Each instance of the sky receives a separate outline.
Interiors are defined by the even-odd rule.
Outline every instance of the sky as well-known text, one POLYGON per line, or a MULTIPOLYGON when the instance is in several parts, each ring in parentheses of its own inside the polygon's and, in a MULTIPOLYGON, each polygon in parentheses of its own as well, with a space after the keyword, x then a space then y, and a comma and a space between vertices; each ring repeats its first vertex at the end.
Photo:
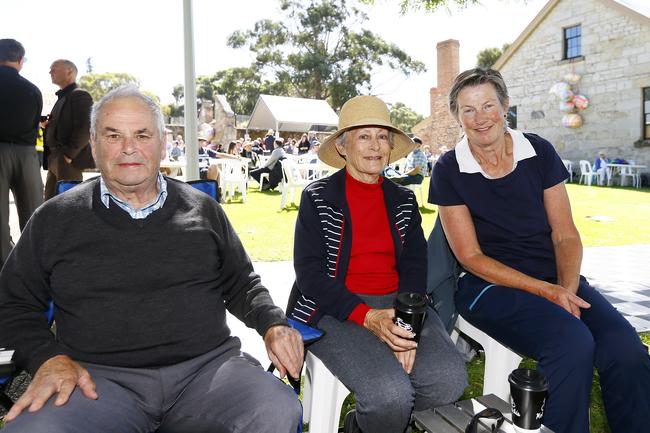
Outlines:
MULTIPOLYGON (((50 82, 49 67, 54 59, 66 58, 74 62, 82 75, 86 70, 86 60, 91 57, 94 72, 127 72, 139 79, 142 89, 153 91, 165 104, 174 101, 171 93, 174 85, 183 83, 183 19, 182 0, 25 0, 0 0, 0 38, 15 38, 25 46, 27 60, 21 74, 40 87, 46 101, 52 103, 57 87, 50 82)), ((373 76, 372 93, 391 103, 402 102, 421 114, 429 116, 429 89, 436 86, 436 42, 456 38, 460 43, 460 71, 473 67, 479 50, 513 42, 547 2, 547 0, 481 0, 481 4, 463 9, 442 10, 432 13, 423 11, 411 12, 403 16, 399 14, 398 0, 375 0, 375 5, 364 7, 370 18, 363 26, 404 50, 413 58, 425 63, 427 71, 407 78, 398 72, 379 70, 373 76)), ((246 49, 233 50, 226 46, 226 39, 233 31, 252 28, 255 22, 263 18, 282 19, 277 0, 193 0, 196 75, 210 75, 219 70, 239 66, 249 66, 254 56, 246 49)))

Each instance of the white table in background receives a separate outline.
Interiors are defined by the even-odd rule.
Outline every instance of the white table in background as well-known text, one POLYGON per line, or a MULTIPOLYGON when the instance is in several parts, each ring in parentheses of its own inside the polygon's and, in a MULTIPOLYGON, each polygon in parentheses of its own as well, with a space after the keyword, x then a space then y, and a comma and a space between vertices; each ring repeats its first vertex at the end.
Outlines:
MULTIPOLYGON (((631 164, 609 163, 607 165, 607 175, 608 179, 607 182, 608 186, 611 186, 613 177, 616 173, 620 174, 623 168, 627 168, 631 170, 632 174, 639 176, 638 170, 647 168, 647 165, 631 164)), ((640 185, 640 178, 639 183, 640 185)))

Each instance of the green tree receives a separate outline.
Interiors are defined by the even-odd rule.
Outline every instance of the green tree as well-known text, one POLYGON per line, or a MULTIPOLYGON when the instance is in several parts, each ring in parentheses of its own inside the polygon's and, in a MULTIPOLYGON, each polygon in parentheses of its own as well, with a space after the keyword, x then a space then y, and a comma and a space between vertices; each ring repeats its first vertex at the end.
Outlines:
POLYGON ((412 127, 423 120, 423 116, 419 114, 401 102, 397 102, 390 107, 390 119, 392 123, 403 131, 409 133, 411 132, 412 127))
POLYGON ((97 101, 107 93, 112 90, 122 85, 131 83, 139 87, 139 81, 133 76, 127 73, 115 73, 109 72, 107 73, 89 73, 82 76, 79 81, 79 86, 89 92, 95 102, 97 101))
MULTIPOLYGON (((466 8, 470 6, 480 4, 480 0, 398 0, 400 5, 402 14, 404 14, 410 11, 417 11, 423 9, 428 12, 433 12, 441 8, 451 11, 452 6, 462 9, 466 8)), ((370 4, 375 4, 376 0, 359 0, 363 3, 370 4)), ((396 0, 384 0, 384 2, 392 1, 396 0)), ((529 0, 519 0, 525 2, 529 0)))
POLYGON ((256 56, 255 63, 251 66, 252 72, 268 79, 271 87, 282 95, 321 99, 327 99, 334 108, 339 108, 348 98, 371 91, 371 75, 378 67, 387 66, 393 70, 398 70, 407 76, 413 73, 419 73, 425 70, 424 64, 413 59, 396 45, 389 43, 370 31, 362 28, 368 17, 348 0, 280 0, 280 6, 286 18, 281 21, 263 20, 257 22, 251 30, 233 32, 228 39, 228 46, 235 48, 248 47, 256 56))
MULTIPOLYGON (((210 76, 197 76, 197 98, 207 100, 214 100, 217 95, 224 95, 234 112, 238 114, 250 114, 254 107, 260 94, 287 95, 287 89, 279 82, 271 82, 263 79, 258 71, 251 67, 239 67, 219 71, 210 76)), ((184 95, 184 89, 182 85, 176 85, 173 94, 176 101, 176 106, 180 106, 184 95)))
POLYGON ((491 68, 505 51, 506 51, 510 44, 504 44, 501 49, 495 47, 493 48, 487 48, 481 51, 477 55, 477 66, 485 68, 491 68))

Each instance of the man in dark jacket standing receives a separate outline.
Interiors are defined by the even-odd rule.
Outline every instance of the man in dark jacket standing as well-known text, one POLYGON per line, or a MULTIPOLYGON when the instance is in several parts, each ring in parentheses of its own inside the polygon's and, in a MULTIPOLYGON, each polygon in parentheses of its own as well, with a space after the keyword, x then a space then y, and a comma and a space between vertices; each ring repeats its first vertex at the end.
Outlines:
POLYGON ((93 101, 89 93, 82 89, 76 84, 77 69, 72 61, 61 59, 52 63, 50 70, 52 82, 61 88, 57 93, 58 99, 52 110, 45 131, 45 150, 44 165, 47 161, 48 173, 45 188, 44 198, 47 200, 55 195, 56 183, 60 180, 82 180, 82 170, 94 166, 89 145, 90 130, 90 113, 93 101))
POLYGON ((41 93, 35 85, 19 75, 24 63, 25 50, 19 42, 13 39, 0 39, 0 225, 0 269, 12 248, 9 223, 9 191, 12 191, 17 208, 21 231, 33 212, 43 202, 43 189, 38 158, 35 148, 36 140, 43 103, 41 93))

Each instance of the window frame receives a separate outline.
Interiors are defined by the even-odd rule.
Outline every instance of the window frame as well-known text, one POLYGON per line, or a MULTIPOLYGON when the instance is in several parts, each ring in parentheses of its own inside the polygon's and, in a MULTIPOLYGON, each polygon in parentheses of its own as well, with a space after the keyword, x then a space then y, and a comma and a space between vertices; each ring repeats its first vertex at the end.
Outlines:
POLYGON ((581 24, 577 24, 563 28, 563 60, 570 60, 580 58, 582 57, 582 28, 581 24), (576 30, 578 30, 576 34, 568 35, 569 32, 576 30), (574 42, 577 40, 577 43, 574 42))
POLYGON ((641 127, 642 135, 644 140, 650 140, 650 87, 641 87, 641 127))

